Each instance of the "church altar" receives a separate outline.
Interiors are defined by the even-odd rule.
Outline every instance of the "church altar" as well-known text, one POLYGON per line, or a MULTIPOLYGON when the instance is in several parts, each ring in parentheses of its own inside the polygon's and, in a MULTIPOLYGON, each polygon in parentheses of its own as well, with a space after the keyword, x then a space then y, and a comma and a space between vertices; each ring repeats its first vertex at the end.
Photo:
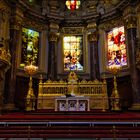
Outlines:
POLYGON ((80 96, 69 97, 67 98, 66 96, 62 96, 60 97, 56 97, 55 100, 55 111, 88 111, 90 110, 89 105, 89 99, 88 97, 80 96))
POLYGON ((58 110, 61 111, 82 111, 86 110, 86 111, 90 110, 94 110, 97 109, 102 110, 109 109, 108 97, 107 92, 107 85, 105 79, 102 81, 95 80, 93 81, 87 81, 85 80, 79 81, 75 72, 70 72, 70 74, 68 76, 68 80, 66 81, 61 80, 57 81, 55 81, 47 80, 47 81, 43 83, 42 80, 43 79, 40 79, 39 86, 39 92, 37 100, 37 109, 48 109, 56 111, 58 110), (64 96, 68 94, 69 95, 75 94, 75 97, 71 97, 67 98, 64 96), (69 107, 71 105, 74 107, 69 107), (82 106, 79 108, 80 104, 82 106))

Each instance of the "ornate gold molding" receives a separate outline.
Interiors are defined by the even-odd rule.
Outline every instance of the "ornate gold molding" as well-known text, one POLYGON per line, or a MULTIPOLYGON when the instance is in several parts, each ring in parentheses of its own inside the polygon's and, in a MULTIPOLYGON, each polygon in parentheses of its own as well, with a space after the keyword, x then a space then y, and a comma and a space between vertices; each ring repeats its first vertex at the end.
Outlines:
POLYGON ((24 18, 23 21, 23 25, 22 23, 23 26, 28 28, 32 28, 39 31, 46 30, 48 29, 48 25, 45 25, 38 22, 32 20, 28 18, 24 18))
POLYGON ((95 22, 91 22, 93 23, 90 23, 87 25, 87 29, 89 30, 93 29, 92 30, 97 28, 97 24, 95 22))
POLYGON ((65 27, 63 28, 62 28, 61 32, 65 34, 83 34, 84 32, 84 27, 65 27))
POLYGON ((97 42, 97 32, 95 32, 88 35, 88 40, 91 42, 97 42))
POLYGON ((131 16, 127 17, 125 20, 124 18, 125 27, 128 29, 133 28, 137 28, 137 20, 136 16, 131 16))
POLYGON ((51 22, 49 27, 50 29, 50 31, 58 31, 59 27, 59 25, 57 23, 51 22))
POLYGON ((10 27, 11 29, 20 30, 22 26, 22 18, 21 18, 17 16, 13 17, 11 18, 11 22, 10 26, 12 27, 10 27))
POLYGON ((7 51, 5 47, 0 47, 0 61, 1 61, 9 65, 11 64, 10 59, 11 61, 11 56, 8 48, 7 51))

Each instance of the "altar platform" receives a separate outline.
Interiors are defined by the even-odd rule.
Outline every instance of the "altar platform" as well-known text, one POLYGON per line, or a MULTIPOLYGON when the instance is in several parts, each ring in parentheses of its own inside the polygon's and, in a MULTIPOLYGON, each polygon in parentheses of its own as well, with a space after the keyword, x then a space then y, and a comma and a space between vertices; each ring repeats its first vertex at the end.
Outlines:
POLYGON ((101 112, 103 111, 94 112, 94 110, 89 111, 85 112, 81 111, 74 111, 76 112, 70 111, 71 112, 65 111, 45 111, 46 112, 40 110, 39 112, 35 111, 27 112, 18 112, 4 113, 0 115, 0 137, 3 138, 12 138, 29 137, 33 138, 35 137, 46 138, 75 138, 79 138, 83 137, 88 138, 140 138, 140 113, 138 112, 101 112))

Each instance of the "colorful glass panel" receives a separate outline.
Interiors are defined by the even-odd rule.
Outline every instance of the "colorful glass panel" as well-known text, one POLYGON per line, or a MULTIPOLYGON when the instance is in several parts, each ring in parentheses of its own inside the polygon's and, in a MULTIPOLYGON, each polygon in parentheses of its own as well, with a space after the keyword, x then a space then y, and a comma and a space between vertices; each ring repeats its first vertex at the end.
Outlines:
POLYGON ((68 9, 73 10, 78 9, 79 8, 81 3, 80 0, 66 0, 66 5, 68 9))
POLYGON ((25 66, 27 64, 32 62, 35 65, 39 64, 38 63, 38 58, 39 42, 39 32, 29 29, 25 28, 22 28, 22 47, 21 58, 21 62, 20 66, 25 66))
POLYGON ((64 48, 64 70, 67 71, 71 70, 82 71, 83 69, 83 51, 82 53, 83 47, 83 36, 66 36, 63 38, 64 48))
POLYGON ((120 26, 122 27, 113 28, 111 31, 110 30, 107 34, 108 51, 108 66, 116 65, 123 66, 127 65, 127 61, 126 46, 125 40, 124 26, 120 26))

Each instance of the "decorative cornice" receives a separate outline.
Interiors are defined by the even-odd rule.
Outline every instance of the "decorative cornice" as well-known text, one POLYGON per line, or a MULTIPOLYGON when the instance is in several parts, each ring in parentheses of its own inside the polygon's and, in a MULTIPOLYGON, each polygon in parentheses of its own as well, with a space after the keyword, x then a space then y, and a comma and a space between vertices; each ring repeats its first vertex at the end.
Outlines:
POLYGON ((2 61, 2 62, 7 64, 8 65, 12 64, 10 63, 11 57, 11 56, 8 48, 7 50, 6 47, 0 47, 0 61, 2 61))
POLYGON ((38 22, 32 20, 28 18, 24 18, 23 21, 23 26, 28 28, 32 28, 39 31, 46 30, 48 29, 48 25, 45 25, 38 22))
POLYGON ((61 33, 68 34, 83 34, 84 32, 84 27, 63 27, 61 31, 61 33))
POLYGON ((106 31, 110 30, 110 29, 118 26, 122 26, 124 23, 123 24, 123 19, 121 16, 120 18, 108 21, 104 23, 99 25, 99 29, 102 29, 106 31))

